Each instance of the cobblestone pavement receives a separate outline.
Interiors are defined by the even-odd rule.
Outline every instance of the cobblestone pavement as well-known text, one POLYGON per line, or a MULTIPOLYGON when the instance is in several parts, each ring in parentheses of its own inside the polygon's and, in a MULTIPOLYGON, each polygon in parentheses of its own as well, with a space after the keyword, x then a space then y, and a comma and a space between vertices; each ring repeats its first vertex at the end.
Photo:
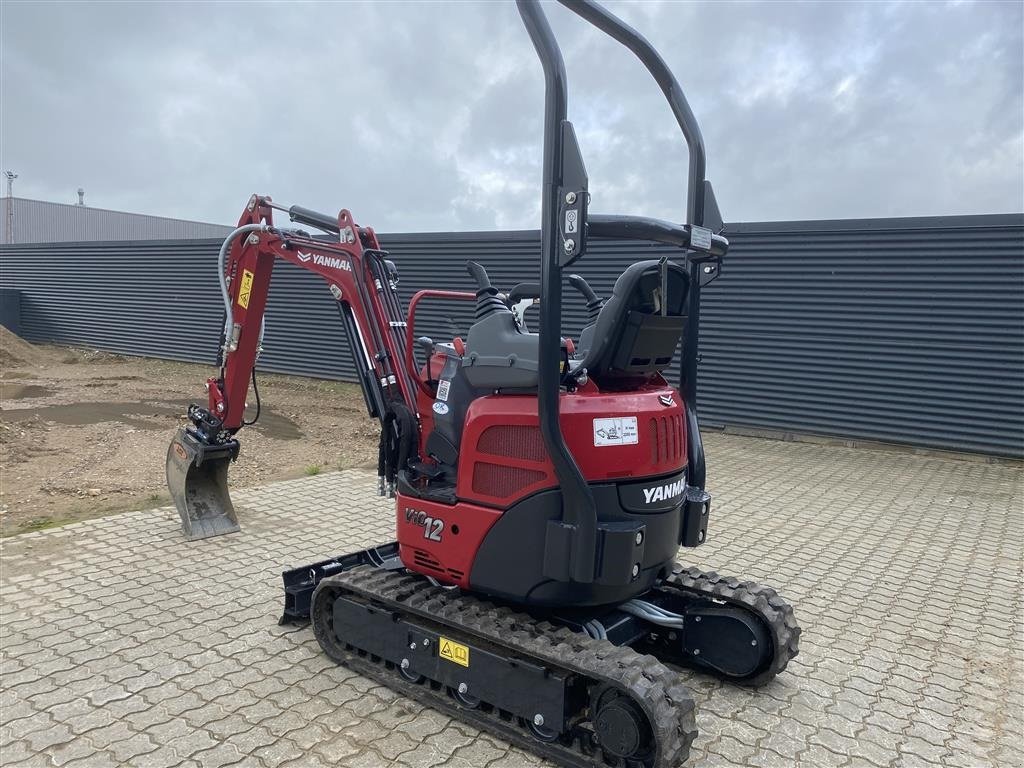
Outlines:
MULTIPOLYGON (((458 768, 542 765, 536 757, 416 705, 324 659, 309 629, 278 628, 281 569, 386 540, 392 529, 390 504, 373 496, 374 480, 363 472, 348 472, 284 482, 235 494, 243 533, 186 544, 172 508, 129 513, 2 541, 0 759, 4 766, 310 766, 451 766, 458 768)), ((1022 472, 1016 467, 889 452, 788 443, 711 434, 708 440, 711 487, 716 499, 708 545, 680 554, 682 561, 775 585, 793 602, 804 630, 800 655, 780 678, 757 691, 728 687, 708 677, 684 672, 698 700, 700 732, 691 766, 1023 766, 1022 472)))

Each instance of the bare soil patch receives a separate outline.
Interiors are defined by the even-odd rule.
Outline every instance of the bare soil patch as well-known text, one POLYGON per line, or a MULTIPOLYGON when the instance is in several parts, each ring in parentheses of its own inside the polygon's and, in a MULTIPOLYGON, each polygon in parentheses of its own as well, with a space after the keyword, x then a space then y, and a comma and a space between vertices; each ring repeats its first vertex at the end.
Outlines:
MULTIPOLYGON (((9 535, 93 517, 169 503, 163 472, 167 447, 190 402, 206 402, 204 382, 215 370, 205 366, 113 355, 93 350, 30 344, 0 326, 0 535, 9 535)), ((379 428, 367 417, 361 393, 355 385, 297 377, 259 375, 262 412, 258 424, 240 431, 241 455, 230 471, 232 489, 280 479, 375 464, 379 428)))

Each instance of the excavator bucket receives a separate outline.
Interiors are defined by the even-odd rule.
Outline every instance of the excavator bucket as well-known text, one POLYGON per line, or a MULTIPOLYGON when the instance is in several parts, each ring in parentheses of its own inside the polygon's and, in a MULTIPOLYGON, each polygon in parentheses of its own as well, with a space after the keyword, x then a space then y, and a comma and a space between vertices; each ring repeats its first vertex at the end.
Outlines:
POLYGON ((229 465, 238 455, 239 443, 233 439, 222 445, 209 446, 199 442, 185 429, 180 429, 170 443, 166 463, 166 475, 168 487, 182 521, 183 532, 191 540, 200 539, 240 531, 236 515, 228 490, 227 477, 229 465))

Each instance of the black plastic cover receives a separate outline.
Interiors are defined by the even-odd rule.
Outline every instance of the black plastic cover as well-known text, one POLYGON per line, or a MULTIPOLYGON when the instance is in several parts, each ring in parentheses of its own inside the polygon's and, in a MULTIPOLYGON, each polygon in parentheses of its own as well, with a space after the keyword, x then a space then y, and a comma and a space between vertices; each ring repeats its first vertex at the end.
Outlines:
POLYGON ((693 547, 703 544, 706 539, 706 534, 711 505, 711 496, 705 491, 697 487, 688 487, 683 512, 679 542, 682 546, 693 547))
POLYGON ((686 499, 686 474, 684 470, 667 477, 648 479, 636 483, 622 484, 618 486, 620 502, 623 508, 633 512, 644 513, 667 511, 680 506, 686 499))

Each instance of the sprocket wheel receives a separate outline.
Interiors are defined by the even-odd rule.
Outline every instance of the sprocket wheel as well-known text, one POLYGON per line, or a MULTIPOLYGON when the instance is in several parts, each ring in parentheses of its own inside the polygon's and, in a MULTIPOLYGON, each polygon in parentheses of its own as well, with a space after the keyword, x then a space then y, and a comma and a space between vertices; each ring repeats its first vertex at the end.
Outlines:
POLYGON ((625 761, 627 765, 646 764, 653 759, 655 748, 652 728, 642 709, 624 692, 612 686, 603 686, 594 690, 591 697, 590 710, 593 727, 600 748, 607 754, 625 761))

